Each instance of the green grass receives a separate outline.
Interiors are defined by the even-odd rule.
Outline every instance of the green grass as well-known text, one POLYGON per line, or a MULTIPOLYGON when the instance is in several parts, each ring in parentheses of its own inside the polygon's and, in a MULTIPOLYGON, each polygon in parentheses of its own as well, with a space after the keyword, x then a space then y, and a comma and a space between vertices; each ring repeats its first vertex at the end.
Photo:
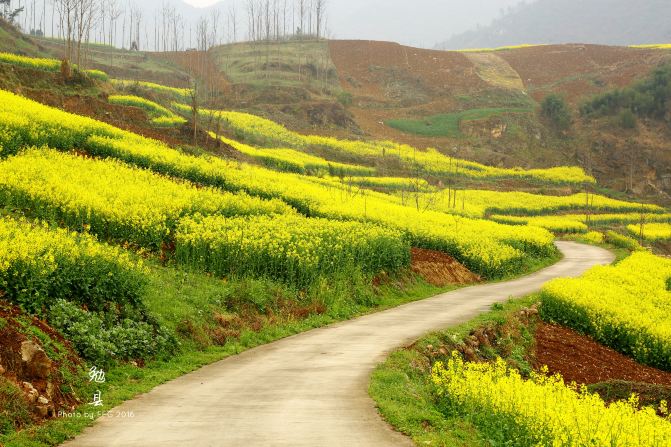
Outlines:
POLYGON ((93 407, 82 404, 76 411, 82 412, 81 417, 53 419, 40 426, 33 426, 21 432, 0 436, 0 445, 7 447, 40 447, 57 445, 74 436, 105 412, 125 401, 168 381, 195 370, 202 366, 266 343, 328 324, 428 297, 450 289, 431 286, 419 280, 406 281, 404 287, 396 287, 396 281, 381 287, 375 292, 355 278, 344 278, 326 288, 322 286, 303 292, 267 281, 241 278, 216 279, 200 273, 164 266, 149 259, 148 263, 150 284, 144 301, 152 314, 156 316, 162 325, 171 331, 184 332, 186 321, 191 329, 191 336, 181 338, 182 348, 180 353, 168 359, 150 361, 143 369, 129 364, 121 364, 107 371, 107 383, 93 386, 83 377, 77 394, 89 402, 96 387, 102 391, 104 406, 94 412, 93 418, 87 417, 93 407), (226 342, 223 346, 215 345, 207 334, 216 324, 214 313, 230 314, 233 307, 238 311, 251 307, 259 310, 272 304, 272 298, 294 299, 304 303, 318 301, 326 305, 326 312, 299 319, 280 315, 257 332, 250 329, 243 330, 239 337, 226 342))
POLYGON ((403 132, 430 137, 447 137, 458 138, 463 136, 459 125, 464 121, 478 120, 508 114, 531 113, 533 109, 527 108, 481 108, 446 114, 442 114, 426 117, 420 120, 402 119, 397 119, 386 121, 387 125, 403 132))
MULTIPOLYGON (((93 408, 82 404, 76 411, 82 412, 81 417, 53 419, 40 426, 33 426, 21 432, 0 436, 0 444, 4 447, 38 447, 55 446, 73 437, 110 409, 161 384, 193 371, 203 366, 266 343, 326 325, 394 307, 456 289, 456 285, 440 288, 428 284, 414 276, 403 276, 389 279, 385 284, 374 288, 370 287, 370 278, 353 275, 334 279, 329 283, 320 283, 307 290, 301 290, 267 280, 231 277, 219 279, 194 271, 163 265, 152 259, 147 259, 149 285, 143 300, 149 311, 167 331, 180 333, 181 351, 170 358, 151 361, 141 368, 128 364, 120 364, 107 372, 107 383, 93 387, 83 377, 77 392, 85 401, 97 389, 102 390, 104 406, 92 416, 84 414, 93 408), (211 334, 217 327, 217 316, 224 318, 242 316, 251 311, 265 322, 260 330, 242 329, 237 338, 232 338, 221 345, 216 344, 211 334), (302 319, 283 314, 277 307, 277 301, 290 300, 301 305, 319 304, 323 306, 324 313, 315 312, 302 319)), ((527 272, 538 270, 556 261, 556 257, 527 265, 527 272)), ((471 428, 462 424, 465 437, 471 428)))
POLYGON ((12 30, 10 28, 6 23, 0 21, 0 52, 7 52, 18 53, 35 57, 47 57, 29 38, 21 36, 18 31, 12 30))
POLYGON ((336 91, 340 90, 336 69, 331 59, 327 42, 313 40, 297 41, 271 42, 241 43, 219 46, 210 51, 215 62, 233 84, 248 84, 260 86, 303 87, 308 86, 323 89, 327 88, 336 91))

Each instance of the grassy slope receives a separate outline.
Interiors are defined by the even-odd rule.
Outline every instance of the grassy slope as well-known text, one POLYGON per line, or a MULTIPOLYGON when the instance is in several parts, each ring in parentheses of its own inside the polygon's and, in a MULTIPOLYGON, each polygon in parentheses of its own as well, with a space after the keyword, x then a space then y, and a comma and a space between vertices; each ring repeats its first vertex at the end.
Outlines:
POLYGON ((261 86, 301 87, 308 86, 321 89, 326 88, 337 90, 339 86, 335 68, 330 58, 326 41, 289 41, 278 43, 274 42, 242 43, 220 46, 211 50, 212 56, 216 63, 231 81, 236 84, 247 84, 261 86))
POLYGON ((0 52, 8 52, 21 54, 36 57, 44 57, 45 53, 29 38, 23 36, 17 31, 8 25, 0 18, 0 52))
POLYGON ((459 125, 464 121, 481 120, 508 114, 532 113, 534 110, 527 108, 481 108, 452 113, 435 115, 426 117, 420 120, 402 119, 387 120, 386 124, 396 129, 406 132, 423 136, 436 137, 447 137, 458 138, 464 136, 459 125))
POLYGON ((314 298, 330 304, 328 310, 322 314, 312 314, 303 319, 286 317, 280 318, 256 331, 249 329, 242 331, 238 339, 232 338, 222 346, 216 346, 207 338, 206 331, 213 325, 212 316, 214 312, 227 313, 232 302, 242 300, 253 307, 267 301, 271 293, 291 293, 291 290, 266 280, 232 279, 226 281, 213 278, 203 274, 160 265, 150 261, 150 285, 144 300, 152 313, 169 329, 178 331, 187 322, 196 328, 180 340, 182 344, 181 352, 169 359, 152 361, 142 368, 128 364, 119 365, 107 372, 107 382, 102 385, 91 386, 83 377, 77 394, 88 403, 96 388, 101 390, 105 406, 98 409, 90 416, 93 407, 83 404, 76 410, 82 413, 81 417, 56 419, 20 432, 0 437, 0 444, 5 447, 50 446, 57 445, 78 433, 111 408, 160 384, 213 362, 265 343, 338 321, 431 296, 448 289, 436 288, 418 280, 394 282, 382 287, 375 294, 370 290, 360 291, 346 290, 360 284, 343 284, 321 292, 313 291, 314 298), (353 295, 359 295, 359 302, 348 299, 353 295))

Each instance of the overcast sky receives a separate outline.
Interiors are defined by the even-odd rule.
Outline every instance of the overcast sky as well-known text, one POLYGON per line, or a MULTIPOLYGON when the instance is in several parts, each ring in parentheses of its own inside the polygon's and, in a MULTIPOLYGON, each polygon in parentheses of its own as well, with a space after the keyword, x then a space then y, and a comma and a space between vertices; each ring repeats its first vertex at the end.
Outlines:
MULTIPOLYGON (((520 3, 520 0, 328 0, 330 37, 341 39, 358 39, 395 41, 405 44, 430 48, 454 34, 469 30, 476 26, 489 24, 493 19, 500 15, 502 9, 520 3)), ((241 4, 241 0, 183 0, 194 6, 203 7, 219 4, 225 9, 230 2, 235 1, 241 4)))

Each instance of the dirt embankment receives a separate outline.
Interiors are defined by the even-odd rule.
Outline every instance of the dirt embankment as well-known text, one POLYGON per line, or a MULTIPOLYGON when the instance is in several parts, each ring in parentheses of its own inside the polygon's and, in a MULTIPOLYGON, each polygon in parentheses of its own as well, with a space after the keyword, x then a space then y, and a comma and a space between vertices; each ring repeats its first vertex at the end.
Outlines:
POLYGON ((451 92, 463 91, 486 86, 478 76, 474 64, 461 53, 427 50, 408 47, 389 42, 367 41, 330 41, 329 47, 332 60, 336 66, 342 86, 357 97, 367 97, 371 100, 389 103, 400 100, 407 93, 421 93, 430 102, 432 94, 445 95, 451 92))
POLYGON ((412 270, 419 275, 430 284, 440 287, 452 284, 462 285, 479 282, 481 278, 469 270, 452 257, 444 253, 436 251, 416 248, 412 248, 412 270))
POLYGON ((82 362, 67 341, 44 322, 36 318, 25 315, 20 309, 0 300, 0 433, 4 425, 12 426, 17 429, 32 422, 54 417, 59 410, 72 411, 79 402, 77 396, 73 394, 71 381, 80 376, 82 362))

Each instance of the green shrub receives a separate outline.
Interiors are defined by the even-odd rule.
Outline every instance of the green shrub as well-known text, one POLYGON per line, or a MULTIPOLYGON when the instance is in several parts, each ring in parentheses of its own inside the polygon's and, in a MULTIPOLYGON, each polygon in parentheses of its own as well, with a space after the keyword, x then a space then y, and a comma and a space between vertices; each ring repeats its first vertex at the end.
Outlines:
POLYGON ((624 129, 635 129, 637 125, 637 120, 635 114, 631 110, 627 109, 622 111, 621 111, 618 117, 618 121, 620 126, 624 129))
POLYGON ((628 109, 633 115, 658 119, 663 119, 667 113, 669 101, 671 100, 671 64, 666 64, 655 69, 647 78, 624 89, 618 89, 599 95, 584 103, 580 108, 581 114, 586 117, 595 116, 611 116, 628 109))
POLYGON ((353 97, 351 93, 342 91, 344 92, 339 93, 338 96, 338 100, 342 105, 346 107, 351 105, 353 101, 353 97))
POLYGON ((63 333, 83 358, 99 366, 109 365, 116 360, 126 361, 130 360, 149 359, 166 356, 175 352, 178 344, 174 336, 169 333, 149 318, 144 317, 145 321, 140 321, 129 318, 118 318, 112 313, 94 313, 86 311, 77 305, 65 300, 58 300, 50 307, 48 319, 51 325, 63 333))
POLYGON ((572 125, 572 118, 570 110, 565 101, 561 96, 553 94, 545 97, 545 98, 542 102, 541 107, 542 115, 551 121, 556 128, 560 130, 566 130, 572 125))

